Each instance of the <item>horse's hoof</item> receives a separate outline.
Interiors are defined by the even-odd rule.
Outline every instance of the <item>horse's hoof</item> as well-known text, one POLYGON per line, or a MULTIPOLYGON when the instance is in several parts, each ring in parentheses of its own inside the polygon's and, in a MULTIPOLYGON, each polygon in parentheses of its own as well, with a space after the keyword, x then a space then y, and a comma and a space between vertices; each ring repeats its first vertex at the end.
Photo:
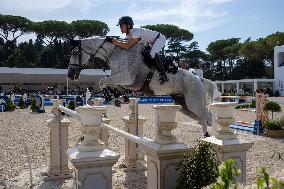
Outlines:
POLYGON ((209 133, 207 131, 204 135, 204 138, 210 137, 209 133))
POLYGON ((123 95, 124 103, 129 103, 130 101, 128 96, 127 95, 123 95))
POLYGON ((121 102, 119 100, 115 100, 114 104, 115 104, 116 107, 121 107, 121 102))

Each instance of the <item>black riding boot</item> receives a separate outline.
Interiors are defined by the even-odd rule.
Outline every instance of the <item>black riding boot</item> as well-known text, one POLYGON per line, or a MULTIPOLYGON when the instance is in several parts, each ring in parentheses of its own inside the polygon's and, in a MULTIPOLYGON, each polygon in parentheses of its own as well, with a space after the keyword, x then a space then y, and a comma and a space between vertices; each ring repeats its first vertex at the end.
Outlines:
POLYGON ((155 65, 160 74, 160 78, 159 80, 161 85, 163 85, 166 81, 167 83, 168 79, 164 69, 163 64, 158 54, 156 54, 154 59, 155 63, 155 65))

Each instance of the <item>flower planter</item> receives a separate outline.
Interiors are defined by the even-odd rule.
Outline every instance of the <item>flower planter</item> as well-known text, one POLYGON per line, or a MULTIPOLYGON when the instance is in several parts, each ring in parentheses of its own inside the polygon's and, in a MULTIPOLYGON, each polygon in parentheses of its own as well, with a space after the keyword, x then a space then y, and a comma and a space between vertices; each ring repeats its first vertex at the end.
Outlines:
POLYGON ((31 109, 32 112, 37 112, 37 109, 31 109))
POLYGON ((268 137, 275 138, 284 138, 284 130, 270 130, 266 129, 264 135, 268 137))
POLYGON ((16 108, 7 108, 7 111, 11 112, 16 110, 14 109, 16 108))

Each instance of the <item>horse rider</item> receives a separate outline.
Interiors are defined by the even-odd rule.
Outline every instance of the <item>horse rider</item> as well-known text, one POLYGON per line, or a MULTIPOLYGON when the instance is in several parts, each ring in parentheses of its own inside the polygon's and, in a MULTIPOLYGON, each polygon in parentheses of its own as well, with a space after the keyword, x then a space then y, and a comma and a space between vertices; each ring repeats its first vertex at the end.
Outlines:
POLYGON ((106 41, 114 43, 114 44, 119 46, 119 47, 127 49, 133 46, 134 44, 139 43, 145 43, 150 44, 152 48, 151 49, 150 54, 152 59, 154 59, 155 65, 160 74, 160 78, 159 80, 161 85, 168 81, 168 79, 164 69, 163 64, 159 56, 159 53, 161 50, 165 45, 166 41, 166 37, 162 34, 158 32, 143 28, 133 28, 134 23, 132 18, 128 16, 124 16, 119 19, 117 26, 121 26, 120 27, 121 32, 126 34, 127 40, 121 40, 109 37, 106 37, 106 41))

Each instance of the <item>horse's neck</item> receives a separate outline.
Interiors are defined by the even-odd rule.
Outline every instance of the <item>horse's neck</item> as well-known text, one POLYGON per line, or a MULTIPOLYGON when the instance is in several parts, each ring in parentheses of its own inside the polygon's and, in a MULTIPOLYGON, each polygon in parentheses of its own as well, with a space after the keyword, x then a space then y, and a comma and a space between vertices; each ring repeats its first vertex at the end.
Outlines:
POLYGON ((137 63, 139 56, 141 46, 137 44, 132 47, 128 49, 116 48, 116 49, 113 54, 111 58, 110 64, 114 64, 114 66, 125 64, 127 65, 131 65, 135 66, 137 63))

